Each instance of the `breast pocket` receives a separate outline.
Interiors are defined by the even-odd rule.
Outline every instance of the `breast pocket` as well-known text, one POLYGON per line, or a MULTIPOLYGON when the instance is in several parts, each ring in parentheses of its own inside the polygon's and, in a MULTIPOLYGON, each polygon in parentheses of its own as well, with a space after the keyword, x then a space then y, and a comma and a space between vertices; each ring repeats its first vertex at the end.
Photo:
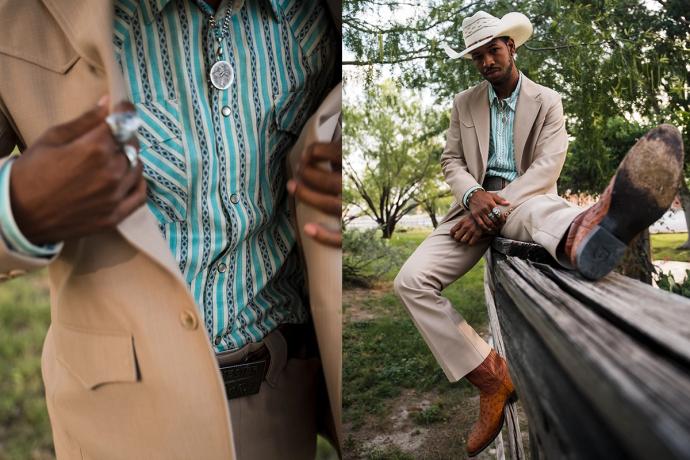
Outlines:
POLYGON ((144 174, 148 188, 148 199, 153 211, 160 222, 184 221, 187 216, 190 189, 188 172, 189 162, 184 145, 184 141, 177 102, 170 100, 146 101, 136 103, 137 110, 143 122, 139 130, 139 138, 141 145, 141 158, 144 165, 144 174))

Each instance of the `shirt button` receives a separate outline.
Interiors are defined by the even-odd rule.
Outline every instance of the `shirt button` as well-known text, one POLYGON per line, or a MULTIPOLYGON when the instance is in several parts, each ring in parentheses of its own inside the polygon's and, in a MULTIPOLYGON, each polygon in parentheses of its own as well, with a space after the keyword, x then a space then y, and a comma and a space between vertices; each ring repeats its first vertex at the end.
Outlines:
POLYGON ((222 263, 220 263, 219 265, 218 263, 217 270, 222 273, 224 273, 225 272, 227 268, 226 264, 222 263))
POLYGON ((220 337, 216 337, 214 340, 214 344, 216 345, 220 345, 220 344, 222 340, 222 338, 220 337))
POLYGON ((180 313, 180 321, 183 327, 188 330, 195 330, 198 326, 198 322, 196 317, 192 311, 188 310, 185 310, 180 313))
POLYGON ((227 106, 223 106, 221 110, 222 115, 226 117, 227 117, 230 115, 231 111, 230 107, 227 106))
POLYGON ((239 202, 239 198, 237 194, 232 194, 230 197, 230 199, 231 203, 236 204, 239 202))

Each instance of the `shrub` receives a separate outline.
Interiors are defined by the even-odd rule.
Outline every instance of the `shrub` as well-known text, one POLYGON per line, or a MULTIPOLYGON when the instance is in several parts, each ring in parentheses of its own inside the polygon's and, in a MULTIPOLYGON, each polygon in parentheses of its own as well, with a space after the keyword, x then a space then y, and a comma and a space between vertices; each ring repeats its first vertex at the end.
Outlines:
POLYGON ((376 229, 368 229, 366 230, 345 230, 343 234, 343 282, 347 286, 371 287, 372 283, 380 279, 387 273, 401 265, 403 261, 403 255, 401 250, 390 246, 389 241, 381 238, 376 229))

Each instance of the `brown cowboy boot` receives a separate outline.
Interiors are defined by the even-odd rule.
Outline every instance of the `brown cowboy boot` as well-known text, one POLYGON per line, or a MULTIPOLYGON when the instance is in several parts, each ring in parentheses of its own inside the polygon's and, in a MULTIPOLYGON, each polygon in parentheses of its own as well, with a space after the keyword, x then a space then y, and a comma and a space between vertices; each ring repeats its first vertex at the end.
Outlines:
POLYGON ((465 376, 480 392, 480 413, 478 421, 474 424, 468 436, 467 445, 467 452, 470 457, 474 457, 490 445, 495 438, 500 432, 504 421, 504 408, 507 403, 517 399, 513 384, 508 371, 506 361, 492 349, 488 356, 479 366, 465 376))
POLYGON ((584 277, 595 280, 604 276, 616 267, 630 242, 634 237, 661 217, 672 203, 682 178, 684 150, 680 133, 673 125, 663 124, 651 130, 634 145, 626 155, 597 203, 576 217, 571 224, 565 238, 564 253, 571 263, 584 277))

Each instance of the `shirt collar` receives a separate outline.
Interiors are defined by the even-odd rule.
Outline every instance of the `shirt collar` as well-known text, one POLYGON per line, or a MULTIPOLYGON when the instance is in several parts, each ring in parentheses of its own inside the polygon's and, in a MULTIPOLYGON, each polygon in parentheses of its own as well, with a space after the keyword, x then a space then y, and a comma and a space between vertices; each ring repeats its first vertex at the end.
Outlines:
MULTIPOLYGON (((148 3, 154 15, 159 15, 162 11, 172 0, 141 0, 144 4, 148 3)), ((281 12, 281 0, 265 0, 270 6, 276 20, 278 20, 282 17, 281 12)), ((151 22, 153 18, 149 16, 147 23, 151 22)), ((242 1, 240 0, 230 0, 235 2, 242 1)), ((243 0, 248 1, 250 0, 243 0)))
MULTIPOLYGON (((508 106, 515 112, 517 100, 521 88, 522 78, 522 72, 519 72, 519 79, 515 89, 512 93, 510 97, 505 100, 508 106)), ((489 99, 490 105, 498 104, 498 98, 491 84, 489 84, 488 89, 489 99)))

